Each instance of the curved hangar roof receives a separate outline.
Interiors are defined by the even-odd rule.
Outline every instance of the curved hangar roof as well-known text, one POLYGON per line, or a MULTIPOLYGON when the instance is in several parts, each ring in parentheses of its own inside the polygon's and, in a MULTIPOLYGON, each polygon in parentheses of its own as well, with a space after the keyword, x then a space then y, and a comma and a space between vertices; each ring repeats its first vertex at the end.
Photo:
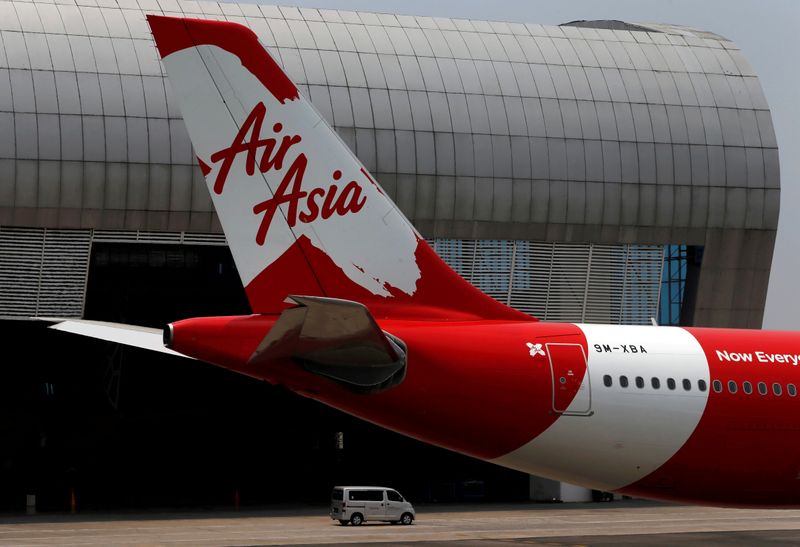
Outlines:
POLYGON ((775 232, 779 199, 778 155, 770 114, 759 82, 738 48, 723 37, 684 28, 599 21, 550 26, 181 0, 104 0, 92 4, 61 0, 54 3, 0 0, 0 225, 166 230, 219 231, 183 123, 171 98, 144 16, 146 12, 233 20, 250 26, 427 236, 704 243, 710 228, 745 228, 775 232))

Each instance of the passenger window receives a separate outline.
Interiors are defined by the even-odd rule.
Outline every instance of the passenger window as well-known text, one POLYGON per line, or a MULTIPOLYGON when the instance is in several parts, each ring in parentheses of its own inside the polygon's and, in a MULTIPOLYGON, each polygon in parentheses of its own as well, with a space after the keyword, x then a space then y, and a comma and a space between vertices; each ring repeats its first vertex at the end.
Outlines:
POLYGON ((782 393, 782 388, 780 384, 778 383, 773 383, 773 391, 776 396, 780 396, 782 393))
POLYGON ((392 490, 388 490, 387 492, 387 496, 389 501, 402 502, 403 500, 402 496, 398 493, 397 492, 392 490))
POLYGON ((651 380, 651 384, 654 390, 655 389, 659 389, 660 387, 660 381, 658 378, 654 377, 651 380))
POLYGON ((791 383, 787 385, 787 392, 789 396, 794 397, 796 396, 797 392, 795 385, 791 383))
POLYGON ((714 380, 712 383, 713 388, 714 392, 719 393, 723 392, 722 391, 722 382, 719 380, 714 380))
POLYGON ((749 381, 745 381, 744 383, 743 381, 743 390, 745 394, 751 394, 753 390, 752 391, 752 386, 750 382, 749 381))
POLYGON ((759 393, 762 395, 766 395, 767 393, 767 387, 765 383, 760 381, 757 385, 759 393))
POLYGON ((626 388, 627 388, 629 384, 628 380, 626 376, 620 376, 619 381, 621 387, 626 388))
POLYGON ((609 375, 604 375, 603 378, 603 382, 606 387, 611 387, 612 385, 612 377, 609 375))
POLYGON ((670 378, 668 378, 667 381, 667 385, 668 389, 673 390, 676 388, 676 383, 674 379, 670 378))
POLYGON ((735 394, 736 393, 738 388, 736 382, 732 380, 731 380, 729 381, 728 382, 728 391, 733 394, 735 394))
POLYGON ((698 387, 699 391, 704 392, 707 390, 707 385, 705 380, 701 379, 696 383, 698 383, 698 387))
POLYGON ((682 383, 684 390, 689 391, 691 390, 691 381, 688 379, 683 379, 682 383))
POLYGON ((636 387, 639 388, 643 388, 644 386, 644 379, 641 377, 637 376, 635 379, 636 387))

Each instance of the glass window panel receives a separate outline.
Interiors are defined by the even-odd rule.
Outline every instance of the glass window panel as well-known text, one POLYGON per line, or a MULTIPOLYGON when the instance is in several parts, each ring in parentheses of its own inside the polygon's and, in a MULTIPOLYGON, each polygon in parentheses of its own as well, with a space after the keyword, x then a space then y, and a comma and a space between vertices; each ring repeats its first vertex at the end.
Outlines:
POLYGON ((440 72, 437 64, 436 59, 428 57, 418 57, 419 64, 424 80, 426 89, 430 91, 444 91, 444 86, 440 72))
POLYGON ((582 138, 587 139, 594 139, 604 138, 617 139, 616 124, 611 103, 603 102, 578 101, 577 105, 580 118, 580 122, 582 133, 582 138))
POLYGON ((193 155, 193 148, 185 125, 182 119, 169 119, 170 135, 170 145, 172 156, 171 164, 194 165, 195 161, 193 155))
POLYGON ((561 115, 564 128, 564 136, 569 139, 578 139, 582 138, 581 126, 576 101, 572 100, 558 100, 558 107, 561 111, 561 115))
POLYGON ((356 51, 371 53, 375 53, 376 51, 371 39, 365 27, 361 24, 347 24, 346 28, 349 32, 354 43, 356 51))
POLYGON ((475 61, 458 59, 456 63, 460 77, 461 82, 466 93, 483 93, 483 91, 475 64, 475 61))
POLYGON ((81 112, 85 115, 103 115, 102 102, 102 98, 100 88, 98 74, 77 73, 77 80, 81 104, 81 112))
POLYGON ((621 70, 619 72, 625 87, 625 90, 628 96, 629 101, 633 103, 642 103, 646 101, 644 90, 638 75, 636 71, 630 70, 621 70))
MULTIPOLYGON (((433 134, 429 132, 421 132, 415 131, 416 158, 417 160, 417 172, 420 174, 435 174, 436 168, 435 148, 433 134)), ((425 199, 427 207, 433 202, 433 199, 425 199)), ((420 199, 417 203, 418 208, 421 206, 420 199)))
POLYGON ((484 95, 485 94, 495 95, 500 93, 500 86, 492 63, 488 61, 476 61, 475 65, 484 95))
POLYGON ((509 58, 497 35, 493 34, 486 34, 482 33, 479 35, 489 54, 490 59, 494 61, 508 61, 509 58))
POLYGON ((575 66, 568 66, 566 69, 576 99, 581 100, 592 100, 593 98, 587 77, 584 71, 583 67, 575 66))
POLYGON ((519 35, 515 37, 520 46, 522 52, 525 57, 525 60, 529 63, 535 63, 544 64, 545 62, 544 58, 536 42, 532 36, 519 35))
POLYGON ((523 98, 523 111, 524 109, 528 134, 532 136, 543 137, 547 135, 544 119, 542 107, 540 100, 536 98, 523 98))
POLYGON ((466 44, 469 51, 469 57, 478 60, 489 60, 490 58, 489 54, 485 46, 478 33, 470 32, 461 34, 466 44))
MULTIPOLYGON (((493 177, 492 149, 491 136, 486 134, 475 134, 473 137, 473 152, 475 160, 475 174, 480 177, 493 177)), ((486 199, 491 200, 490 194, 484 198, 479 197, 477 204, 486 204, 486 199)), ((488 219, 488 215, 483 218, 488 219)))
POLYGON ((121 81, 125 111, 127 116, 138 116, 142 117, 146 116, 143 86, 141 77, 137 76, 122 75, 121 81))
POLYGON ((34 34, 26 33, 24 36, 28 57, 29 57, 32 69, 47 70, 52 70, 52 64, 49 49, 44 34, 34 34))
POLYGON ((151 40, 151 35, 149 27, 146 22, 145 18, 141 16, 141 12, 137 9, 137 10, 122 9, 121 12, 124 18, 132 38, 146 39, 151 40))
POLYGON ((522 104, 522 100, 518 97, 504 97, 503 100, 507 116, 510 135, 520 135, 518 136, 529 135, 525 121, 525 114, 522 104))
POLYGON ((418 91, 413 91, 409 93, 409 97, 413 122, 413 127, 415 131, 432 131, 432 119, 430 110, 430 106, 427 93, 418 91))
POLYGON ((361 127, 372 128, 374 125, 368 91, 363 88, 350 88, 350 92, 354 116, 354 125, 357 127, 361 127))
POLYGON ((341 59, 338 52, 334 51, 320 51, 319 53, 328 85, 335 86, 344 86, 348 85, 341 59))
POLYGON ((442 34, 453 56, 457 58, 469 58, 469 50, 460 32, 454 31, 443 31, 442 34))
POLYGON ((437 29, 426 29, 422 31, 427 42, 430 46, 432 53, 435 57, 453 57, 452 53, 441 31, 437 29))
POLYGON ((453 125, 453 131, 457 133, 469 133, 471 130, 469 114, 469 110, 467 105, 466 96, 462 94, 448 94, 447 97, 450 113, 450 117, 453 125))
MULTIPOLYGON (((436 175, 446 175, 451 176, 455 175, 455 155, 453 134, 448 133, 435 133, 436 171, 436 175)), ((447 196, 448 208, 452 211, 452 202, 453 198, 452 193, 447 196)), ((437 191, 437 199, 442 199, 442 197, 437 191)), ((452 219, 452 212, 448 217, 452 219)), ((437 183, 441 184, 441 178, 437 183)), ((454 192, 453 188, 450 192, 454 192)))
POLYGON ((162 75, 162 70, 156 49, 152 40, 148 41, 140 40, 134 40, 134 49, 135 49, 141 75, 154 76, 162 75))
POLYGON ((139 75, 140 71, 133 40, 118 38, 112 40, 118 71, 123 74, 132 74, 139 75))
POLYGON ((112 44, 110 38, 91 37, 91 46, 95 54, 95 58, 97 65, 97 71, 103 73, 114 73, 118 72, 117 64, 112 44))
POLYGON ((486 104, 489 117, 490 133, 497 135, 509 135, 508 121, 503 98, 499 96, 486 96, 486 104))
POLYGON ((580 39, 572 39, 570 42, 578 58, 578 65, 586 67, 598 67, 600 66, 589 44, 586 40, 580 39))
POLYGON ((344 51, 340 52, 340 56, 347 80, 347 85, 351 87, 366 87, 366 79, 364 73, 358 54, 344 51))
POLYGON ((82 124, 81 117, 72 115, 66 116, 61 115, 59 120, 60 126, 61 160, 70 161, 79 161, 83 159, 83 151, 82 124))
POLYGON ((650 71, 639 71, 638 75, 644 91, 646 102, 653 104, 662 104, 664 103, 658 83, 655 77, 655 73, 650 71))
POLYGON ((650 117, 652 125, 654 140, 656 142, 667 143, 671 142, 669 122, 667 117, 666 108, 662 105, 649 105, 650 117))
POLYGON ((489 129, 488 113, 486 107, 485 97, 482 95, 473 95, 471 94, 466 96, 470 119, 471 128, 474 133, 489 133, 490 127, 489 129))
POLYGON ((82 123, 84 160, 89 161, 105 161, 105 144, 103 116, 82 116, 82 123))
POLYGON ((518 41, 516 36, 512 35, 503 34, 498 36, 500 42, 507 58, 513 62, 527 62, 527 58, 518 41))
POLYGON ((373 26, 369 25, 366 27, 378 54, 394 54, 395 52, 394 48, 384 27, 380 26, 373 26))
POLYGON ((599 68, 588 67, 584 69, 591 91, 592 99, 596 101, 609 101, 611 98, 602 70, 599 68))
POLYGON ((148 126, 149 146, 149 157, 151 163, 162 163, 166 164, 170 163, 171 153, 168 119, 157 119, 149 118, 147 121, 148 126))
POLYGON ((14 10, 15 3, 9 2, 0 2, 0 30, 10 30, 17 31, 21 30, 21 26, 15 8, 14 10))
POLYGON ((386 82, 387 87, 391 89, 405 89, 405 81, 401 67, 397 56, 393 55, 385 55, 381 54, 378 57, 386 82))
POLYGON ((101 12, 111 37, 122 37, 129 38, 131 35, 122 12, 117 9, 102 9, 101 12))
POLYGON ((315 47, 326 50, 334 50, 336 47, 332 36, 326 24, 318 21, 307 21, 308 32, 312 35, 315 43, 315 47))
POLYGON ((410 130, 414 128, 414 124, 411 117, 411 102, 408 96, 408 92, 401 90, 391 90, 389 93, 389 100, 392 104, 392 117, 394 120, 394 125, 396 129, 410 130))
POLYGON ((494 62, 493 66, 497 79, 500 85, 500 92, 504 95, 519 95, 519 89, 510 63, 506 62, 494 62))
POLYGON ((343 10, 339 10, 338 12, 341 18, 342 22, 347 23, 352 23, 357 24, 362 23, 358 13, 353 11, 343 10))
POLYGON ((10 79, 11 93, 10 95, 13 101, 13 110, 17 112, 35 112, 35 98, 31 71, 15 69, 11 69, 8 73, 10 79))
POLYGON ((336 45, 336 48, 340 51, 355 51, 355 45, 347 29, 343 23, 328 23, 328 27, 336 45))
POLYGON ((559 98, 566 99, 575 98, 566 68, 565 66, 552 65, 548 67, 555 87, 556 95, 559 98))
MULTIPOLYGON (((72 57, 67 37, 63 35, 47 35, 47 47, 50 53, 50 57, 52 60, 54 70, 64 70, 75 71, 75 66, 72 57)), ((0 59, 2 59, 2 52, 0 52, 0 59)))
POLYGON ((521 96, 528 97, 538 96, 536 88, 530 68, 527 64, 519 63, 512 63, 511 67, 521 96))
POLYGON ((331 102, 333 110, 334 125, 339 126, 353 126, 354 122, 351 99, 350 100, 349 89, 344 87, 330 87, 330 94, 331 102))
POLYGON ((580 60, 571 44, 570 40, 559 38, 553 38, 553 42, 563 62, 563 64, 575 66, 580 66, 580 60))
POLYGON ((146 76, 142 78, 146 106, 148 117, 158 117, 163 118, 167 117, 166 95, 165 91, 163 78, 159 77, 152 77, 146 76))
POLYGON ((98 37, 108 37, 109 33, 106 25, 99 8, 85 6, 81 6, 81 12, 89 36, 98 37))
POLYGON ((631 104, 631 108, 636 136, 636 140, 642 142, 654 142, 653 130, 650 116, 650 112, 647 105, 643 104, 631 104))
POLYGON ((329 125, 334 125, 334 118, 328 86, 314 85, 309 85, 309 98, 313 105, 319 112, 329 125))
POLYGON ((405 81, 406 87, 409 90, 425 90, 425 86, 420 68, 416 58, 408 56, 400 56, 399 60, 405 81))
POLYGON ((723 72, 721 67, 717 59, 714 55, 711 49, 703 47, 691 47, 691 49, 700 64, 702 71, 706 73, 722 74, 723 72))
POLYGON ((550 65, 562 65, 564 64, 555 45, 550 37, 536 36, 535 41, 546 63, 550 65))
POLYGON ((24 32, 43 32, 43 28, 40 17, 36 9, 36 5, 32 3, 24 3, 20 2, 14 4, 21 28, 24 32))
POLYGON ((41 160, 57 160, 61 158, 60 143, 60 132, 59 119, 57 115, 41 113, 37 115, 38 143, 38 158, 41 160))
POLYGON ((436 60, 437 62, 438 68, 442 77, 444 87, 446 92, 463 92, 464 90, 461 83, 461 79, 455 59, 444 59, 440 58, 436 60))
POLYGON ((125 118, 104 116, 103 118, 105 127, 106 161, 111 162, 127 162, 127 144, 126 140, 127 134, 126 129, 125 118))
POLYGON ((387 87, 386 83, 380 63, 376 54, 364 53, 359 54, 366 77, 367 85, 374 88, 383 88, 387 87))
POLYGON ((388 36, 397 54, 402 55, 414 55, 414 50, 403 28, 397 27, 387 27, 386 30, 388 36))
POLYGON ((556 89, 549 68, 545 65, 534 64, 530 66, 534 82, 535 82, 539 96, 543 98, 554 98, 560 96, 556 93, 556 89))
POLYGON ((631 108, 629 104, 625 103, 613 103, 614 113, 616 120, 616 125, 618 133, 618 138, 622 141, 636 141, 636 136, 631 108))
POLYGON ((54 76, 53 72, 47 71, 32 71, 33 80, 33 84, 36 102, 36 111, 40 113, 58 113, 58 103, 54 76))
POLYGON ((310 84, 315 84, 324 85, 328 83, 327 79, 326 79, 321 58, 318 50, 314 49, 301 49, 299 52, 306 76, 307 82, 310 84))
POLYGON ((602 42, 606 47, 613 58, 614 64, 617 68, 626 69, 633 69, 634 65, 627 50, 625 48, 622 43, 612 41, 608 42, 602 42))
MULTIPOLYGON (((81 112, 77 80, 77 75, 73 72, 55 72, 55 83, 57 91, 58 107, 59 112, 69 114, 80 114, 81 112)), ((0 83, 3 77, 0 74, 0 83)))
POLYGON ((388 91, 384 89, 370 89, 369 92, 375 124, 375 127, 381 129, 394 129, 391 107, 388 91))
POLYGON ((416 161, 414 135, 413 131, 396 131, 397 161, 398 173, 417 173, 416 161))
MULTIPOLYGON (((320 9, 319 12, 324 21, 335 22, 339 22, 339 23, 343 22, 343 21, 338 11, 329 9, 320 9)), ((262 11, 264 8, 262 5, 262 11)))
POLYGON ((682 107, 670 105, 666 107, 667 115, 669 122, 670 134, 672 142, 677 143, 688 143, 688 137, 686 121, 682 107))
POLYGON ((127 118, 127 124, 126 129, 127 133, 128 157, 130 162, 146 163, 149 162, 149 154, 147 120, 144 118, 127 118))
POLYGON ((286 73, 293 82, 300 84, 307 82, 304 68, 300 57, 299 50, 295 49, 279 48, 281 63, 286 73))
POLYGON ((559 101, 551 99, 542 99, 541 104, 544 117, 546 133, 548 137, 553 137, 564 138, 564 131, 561 110, 559 106, 559 101))
POLYGON ((442 93, 429 93, 428 96, 433 122, 433 130, 439 132, 443 131, 452 132, 453 129, 448 105, 446 95, 442 93))
POLYGON ((23 34, 19 32, 12 32, 4 31, 2 34, 2 40, 9 68, 30 68, 30 64, 23 34))
POLYGON ((660 50, 656 45, 647 43, 640 43, 639 46, 644 54, 651 68, 657 71, 665 71, 669 70, 669 66, 661 54, 660 50))

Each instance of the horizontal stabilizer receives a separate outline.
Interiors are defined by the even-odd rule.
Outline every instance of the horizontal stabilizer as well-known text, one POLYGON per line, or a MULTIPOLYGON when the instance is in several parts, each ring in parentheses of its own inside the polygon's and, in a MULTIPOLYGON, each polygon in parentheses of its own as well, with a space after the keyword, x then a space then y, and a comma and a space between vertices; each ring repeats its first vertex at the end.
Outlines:
POLYGON ((250 365, 260 365, 279 359, 292 359, 309 371, 332 379, 358 392, 373 392, 385 390, 400 383, 405 375, 406 356, 403 343, 398 339, 382 331, 364 305, 351 301, 324 297, 290 296, 287 302, 298 305, 284 311, 249 360, 250 365))
POLYGON ((49 328, 56 330, 122 344, 129 346, 165 353, 186 358, 192 358, 163 346, 163 330, 131 325, 87 320, 80 320, 48 318, 38 318, 47 321, 55 322, 49 328))

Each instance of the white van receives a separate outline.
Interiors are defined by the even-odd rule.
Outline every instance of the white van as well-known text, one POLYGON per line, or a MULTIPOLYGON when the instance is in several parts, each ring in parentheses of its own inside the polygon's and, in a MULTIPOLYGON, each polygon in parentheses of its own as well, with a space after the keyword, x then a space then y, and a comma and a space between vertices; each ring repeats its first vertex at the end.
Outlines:
POLYGON ((407 501, 395 490, 383 487, 343 486, 338 486, 333 489, 331 498, 331 519, 338 520, 341 525, 345 525, 349 522, 356 526, 360 525, 365 521, 386 521, 408 525, 412 523, 415 518, 415 511, 411 503, 407 501))

